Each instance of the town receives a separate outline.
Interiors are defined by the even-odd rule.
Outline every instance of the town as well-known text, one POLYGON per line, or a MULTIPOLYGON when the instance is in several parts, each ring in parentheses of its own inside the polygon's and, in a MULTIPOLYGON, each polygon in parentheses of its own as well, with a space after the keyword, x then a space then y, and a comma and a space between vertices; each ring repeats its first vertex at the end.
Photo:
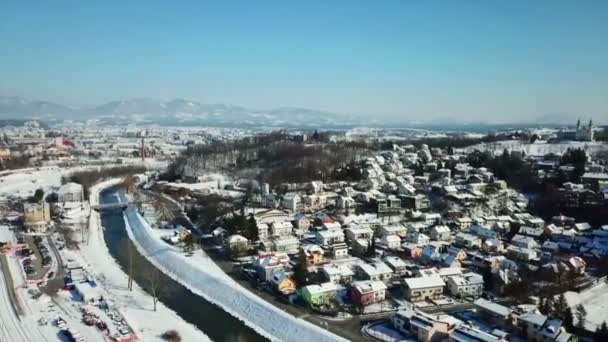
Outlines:
POLYGON ((608 201, 607 144, 595 140, 607 134, 600 128, 579 123, 572 130, 531 129, 480 134, 437 134, 388 131, 288 131, 241 129, 103 128, 93 126, 45 127, 29 121, 21 127, 4 127, 1 184, 3 219, 2 227, 3 321, 13 322, 4 335, 6 340, 47 340, 57 334, 79 341, 95 340, 200 339, 198 330, 179 317, 180 312, 169 304, 159 277, 163 273, 212 304, 218 305, 268 339, 289 340, 294 328, 310 338, 355 340, 484 341, 530 340, 547 341, 604 340, 608 334, 606 307, 608 300, 608 201), (127 239, 135 247, 112 246, 106 221, 123 212, 127 239), (148 313, 118 304, 127 300, 140 306, 154 307, 148 313), (151 264, 133 266, 126 255, 136 254, 151 264), (117 202, 101 200, 108 189, 116 189, 117 202), (241 295, 244 302, 231 302, 241 295))

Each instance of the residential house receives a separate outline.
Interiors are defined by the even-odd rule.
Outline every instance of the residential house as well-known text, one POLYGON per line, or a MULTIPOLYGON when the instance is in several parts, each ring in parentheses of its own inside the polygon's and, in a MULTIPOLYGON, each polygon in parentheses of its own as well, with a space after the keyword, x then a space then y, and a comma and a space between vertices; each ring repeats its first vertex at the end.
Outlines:
POLYGON ((344 232, 340 229, 335 229, 333 230, 323 230, 315 232, 315 238, 317 243, 321 245, 332 245, 345 242, 344 232))
POLYGON ((519 316, 517 319, 517 325, 525 339, 531 341, 554 341, 567 342, 572 340, 573 336, 565 331, 563 327, 563 323, 560 319, 550 318, 541 314, 533 312, 529 312, 519 316))
POLYGON ((301 297, 308 305, 315 306, 320 306, 329 304, 333 302, 336 298, 338 287, 332 282, 327 282, 327 283, 308 285, 301 288, 300 293, 301 297))
POLYGON ((295 193, 286 193, 283 197, 281 204, 282 207, 289 210, 293 212, 297 212, 301 210, 302 208, 302 200, 299 194, 295 193))
POLYGON ((327 281, 332 282, 336 284, 350 284, 353 280, 354 273, 349 265, 342 263, 333 263, 321 266, 319 269, 321 273, 327 281))
POLYGON ((440 261, 442 257, 442 255, 440 251, 440 247, 436 245, 427 245, 422 248, 422 252, 420 256, 421 259, 426 263, 432 263, 440 261))
POLYGON ((397 312, 391 319, 393 327, 400 332, 407 336, 411 336, 418 341, 425 342, 436 342, 443 341, 449 334, 454 325, 448 321, 444 321, 437 319, 438 317, 418 311, 410 309, 405 309, 397 312))
POLYGON ((332 221, 326 222, 325 220, 322 224, 322 227, 326 230, 340 230, 342 229, 342 225, 338 222, 332 221))
POLYGON ((430 268, 418 269, 416 273, 422 277, 432 277, 437 276, 441 278, 445 283, 449 277, 455 276, 462 275, 462 269, 459 267, 445 267, 441 268, 431 267, 430 268))
POLYGON ((526 236, 529 236, 536 239, 540 238, 543 234, 544 233, 544 229, 542 228, 526 226, 524 226, 519 229, 518 234, 526 236))
POLYGON ((291 222, 287 221, 283 221, 279 222, 275 222, 271 223, 270 228, 270 232, 273 237, 282 237, 291 235, 293 231, 293 226, 291 222))
POLYGON ((416 244, 420 246, 424 246, 430 243, 430 238, 426 235, 422 233, 414 231, 409 233, 408 232, 407 238, 408 242, 410 242, 416 244))
POLYGON ((380 240, 380 244, 386 248, 389 249, 399 249, 401 245, 401 238, 397 235, 384 235, 380 240))
POLYGON ((537 243, 535 239, 531 237, 518 234, 517 234, 511 239, 511 244, 522 248, 531 249, 537 247, 537 243))
POLYGON ((311 221, 305 214, 301 213, 294 215, 294 220, 293 220, 295 227, 301 230, 306 231, 311 227, 311 221))
POLYGON ((454 221, 454 222, 458 228, 459 229, 462 231, 467 231, 472 226, 473 222, 473 221, 471 218, 467 217, 462 217, 460 218, 456 218, 454 221))
POLYGON ((256 226, 259 240, 265 240, 269 238, 269 228, 268 224, 264 223, 257 223, 256 226))
POLYGON ((586 263, 581 257, 575 256, 570 258, 569 258, 567 263, 572 273, 576 275, 582 275, 585 273, 586 269, 586 263))
POLYGON ((348 251, 348 246, 347 244, 342 242, 343 243, 336 243, 330 246, 329 247, 329 248, 331 252, 331 256, 335 259, 341 259, 346 258, 349 256, 348 251))
POLYGON ((353 283, 351 289, 351 297, 354 304, 360 307, 366 306, 370 304, 382 301, 386 298, 386 292, 387 288, 385 284, 381 281, 358 281, 353 283))
POLYGON ((431 276, 427 277, 409 278, 404 279, 405 285, 405 297, 412 302, 418 302, 427 300, 438 299, 442 297, 444 289, 446 285, 444 281, 438 276, 431 276))
POLYGON ((366 280, 371 280, 378 281, 376 280, 384 281, 389 280, 393 275, 392 269, 383 262, 379 260, 377 260, 370 264, 366 263, 361 263, 355 266, 356 274, 360 279, 366 280))
POLYGON ((486 239, 482 244, 482 251, 483 251, 490 254, 496 254, 501 253, 504 249, 504 245, 502 241, 498 239, 486 239))
POLYGON ((378 228, 378 232, 380 236, 396 235, 401 237, 405 237, 407 233, 407 230, 405 226, 401 224, 395 224, 391 225, 382 225, 378 228))
POLYGON ((481 275, 471 272, 459 275, 448 277, 447 282, 448 290, 451 295, 462 298, 467 297, 473 297, 475 298, 480 297, 483 291, 484 283, 483 277, 481 275))
POLYGON ((510 258, 514 259, 528 262, 529 261, 538 259, 538 255, 536 251, 532 249, 521 247, 514 245, 510 245, 507 249, 507 253, 510 258))
POLYGON ((414 258, 419 258, 422 254, 422 248, 416 244, 408 242, 404 242, 401 246, 402 249, 405 257, 414 258))
POLYGON ((431 229, 430 234, 431 239, 438 241, 449 241, 451 238, 451 231, 448 226, 442 225, 437 225, 439 226, 435 226, 431 229))
POLYGON ((276 290, 282 294, 287 295, 294 293, 296 290, 296 284, 292 277, 288 273, 283 270, 279 270, 274 272, 272 276, 271 282, 274 286, 276 290))
POLYGON ((306 267, 315 266, 325 263, 324 251, 320 246, 312 244, 307 244, 299 248, 299 257, 300 263, 306 267))
POLYGON ((284 253, 263 253, 265 254, 260 254, 254 257, 253 268, 255 269, 260 280, 265 281, 271 281, 273 273, 276 271, 285 269, 289 263, 289 257, 284 253))
POLYGON ((352 243, 355 240, 361 239, 366 241, 371 239, 373 235, 373 230, 370 228, 362 226, 353 226, 355 227, 350 227, 344 230, 346 234, 346 240, 352 243))
POLYGON ((475 225, 470 228, 470 233, 479 237, 483 240, 488 239, 496 239, 498 236, 497 232, 489 228, 486 228, 479 225, 475 225))
POLYGON ((426 213, 422 215, 422 219, 424 220, 426 224, 430 225, 439 224, 441 220, 441 215, 438 213, 426 213))
POLYGON ((484 320, 486 320, 492 324, 502 328, 507 328, 513 326, 515 322, 515 316, 513 311, 507 307, 485 299, 479 298, 473 302, 475 308, 484 320))
POLYGON ((481 246, 481 239, 477 236, 470 234, 461 232, 457 234, 456 233, 455 242, 456 244, 463 247, 470 248, 480 248, 481 246))
POLYGON ((384 263, 388 266, 389 266, 396 276, 402 276, 407 274, 407 265, 401 258, 394 256, 385 256, 383 259, 384 263))
POLYGON ((298 250, 300 244, 298 239, 292 236, 282 237, 274 238, 271 243, 271 247, 272 251, 291 253, 296 253, 298 250))

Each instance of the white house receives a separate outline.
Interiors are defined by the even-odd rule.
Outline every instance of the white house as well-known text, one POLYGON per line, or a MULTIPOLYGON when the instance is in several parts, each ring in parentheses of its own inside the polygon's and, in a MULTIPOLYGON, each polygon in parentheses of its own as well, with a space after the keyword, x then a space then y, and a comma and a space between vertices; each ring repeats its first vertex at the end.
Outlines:
POLYGON ((320 267, 320 271, 323 275, 325 279, 336 284, 347 284, 352 282, 354 273, 351 268, 347 265, 343 263, 337 264, 330 264, 324 265, 320 267))
POLYGON ((379 280, 383 281, 388 280, 393 276, 393 270, 387 265, 381 261, 376 261, 372 264, 362 263, 356 266, 357 275, 361 278, 365 280, 379 280))
POLYGON ((286 193, 283 197, 281 204, 283 208, 296 212, 300 210, 302 204, 302 200, 299 194, 295 193, 286 193))
POLYGON ((397 235, 390 235, 386 236, 382 236, 380 243, 384 246, 389 249, 399 249, 401 245, 401 238, 397 235))
POLYGON ((481 247, 481 239, 477 236, 470 234, 461 232, 456 235, 455 242, 458 245, 468 248, 477 248, 481 247))
POLYGON ((439 225, 432 228, 430 233, 430 237, 434 240, 441 241, 449 241, 451 238, 451 231, 448 226, 443 225, 439 225))
POLYGON ((330 245, 338 243, 343 243, 345 240, 344 232, 341 230, 324 230, 315 232, 315 236, 316 242, 320 245, 330 245))
POLYGON ((57 192, 59 202, 80 202, 84 201, 84 196, 83 187, 81 184, 70 182, 61 186, 57 192))
POLYGON ((458 297, 473 297, 475 298, 480 297, 483 291, 484 281, 482 276, 478 274, 471 272, 466 274, 452 276, 447 279, 448 290, 451 295, 458 297))
POLYGON ((273 222, 271 225, 271 235, 276 237, 287 236, 291 235, 293 230, 293 226, 291 222, 287 221, 283 221, 281 222, 273 222))

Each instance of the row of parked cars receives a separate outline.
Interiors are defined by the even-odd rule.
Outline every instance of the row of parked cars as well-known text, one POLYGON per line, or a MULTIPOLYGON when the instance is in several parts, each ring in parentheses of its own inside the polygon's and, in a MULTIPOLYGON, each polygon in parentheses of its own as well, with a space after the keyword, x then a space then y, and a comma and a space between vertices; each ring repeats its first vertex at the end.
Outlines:
POLYGON ((48 266, 51 264, 52 260, 50 252, 46 246, 42 243, 42 237, 38 236, 34 236, 33 239, 37 249, 39 250, 42 260, 41 259, 43 267, 44 266, 48 266))
MULTIPOLYGON (((33 238, 35 246, 39 251, 41 256, 41 260, 42 266, 50 266, 52 259, 50 252, 47 247, 43 243, 43 238, 39 236, 34 236, 33 238)), ((25 273, 29 276, 35 275, 36 271, 33 265, 31 257, 34 253, 31 249, 27 248, 23 248, 18 252, 25 257, 21 260, 25 273)), ((18 243, 24 243, 24 240, 22 236, 17 237, 18 243)))

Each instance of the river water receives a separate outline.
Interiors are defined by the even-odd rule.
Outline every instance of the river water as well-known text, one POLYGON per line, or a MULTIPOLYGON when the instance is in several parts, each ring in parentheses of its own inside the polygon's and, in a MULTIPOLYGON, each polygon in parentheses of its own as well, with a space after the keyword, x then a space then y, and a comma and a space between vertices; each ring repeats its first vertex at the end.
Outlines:
MULTIPOLYGON (((261 342, 267 340, 252 329, 217 306, 205 300, 163 274, 168 285, 168 289, 165 294, 160 296, 160 301, 175 312, 186 321, 196 326, 214 341, 241 342, 261 342)), ((121 212, 108 211, 101 214, 102 225, 105 229, 104 234, 105 241, 111 254, 123 270, 127 270, 128 262, 128 248, 131 247, 134 255, 134 265, 149 266, 148 261, 136 251, 132 245, 126 231, 123 216, 121 212)), ((100 203, 112 203, 118 201, 117 195, 118 187, 112 187, 101 192, 100 203)), ((134 278, 137 283, 148 292, 145 279, 135 266, 134 278)))

